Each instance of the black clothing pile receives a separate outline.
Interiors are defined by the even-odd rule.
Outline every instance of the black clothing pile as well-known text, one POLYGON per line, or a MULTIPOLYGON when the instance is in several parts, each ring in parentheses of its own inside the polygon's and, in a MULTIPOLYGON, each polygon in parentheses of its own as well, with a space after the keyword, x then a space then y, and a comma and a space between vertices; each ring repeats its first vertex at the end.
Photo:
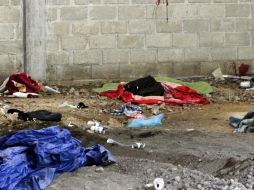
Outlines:
POLYGON ((146 96, 163 96, 164 92, 164 89, 160 82, 157 82, 153 77, 149 75, 149 76, 132 81, 128 83, 124 86, 125 90, 130 92, 135 95, 146 96))
POLYGON ((57 112, 52 112, 45 110, 38 110, 30 112, 24 112, 17 109, 10 109, 6 112, 10 114, 17 113, 18 113, 18 119, 26 121, 38 120, 43 121, 52 121, 57 122, 61 121, 62 115, 61 113, 57 112))

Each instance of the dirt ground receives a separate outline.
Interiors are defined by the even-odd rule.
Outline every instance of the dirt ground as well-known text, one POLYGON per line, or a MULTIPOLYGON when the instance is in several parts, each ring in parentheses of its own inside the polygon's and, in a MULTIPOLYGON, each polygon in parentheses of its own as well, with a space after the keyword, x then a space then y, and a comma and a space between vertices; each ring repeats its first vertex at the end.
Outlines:
POLYGON ((83 146, 88 146, 99 143, 107 147, 118 160, 115 164, 99 169, 95 166, 81 168, 74 172, 64 174, 55 180, 48 190, 98 190, 102 189, 117 190, 145 189, 145 185, 152 182, 156 177, 163 178, 165 182, 165 189, 254 189, 253 163, 254 151, 253 134, 245 134, 233 133, 233 129, 228 122, 229 116, 242 116, 253 107, 253 93, 238 88, 238 81, 221 83, 211 82, 214 87, 214 93, 208 96, 212 104, 192 107, 186 106, 178 106, 156 105, 151 106, 141 105, 147 117, 157 112, 166 114, 162 127, 148 127, 137 129, 128 129, 126 125, 129 118, 124 116, 111 116, 111 111, 124 103, 118 100, 111 100, 91 92, 91 86, 75 87, 75 91, 65 87, 60 88, 63 94, 57 95, 47 95, 34 99, 0 98, 0 102, 3 108, 4 105, 26 111, 30 111, 38 109, 45 109, 51 111, 57 111, 63 113, 63 118, 60 123, 26 122, 16 120, 15 116, 0 114, 0 130, 2 134, 24 129, 34 129, 57 125, 70 129, 73 135, 82 141, 83 146), (106 134, 92 134, 87 131, 88 127, 86 123, 90 120, 97 120, 107 127, 106 134), (132 144, 136 142, 142 142, 146 144, 145 149, 139 150, 128 147, 113 146, 106 143, 107 138, 111 138, 125 144, 132 144), (80 110, 67 107, 58 107, 66 101, 73 105, 83 101, 89 108, 80 110), (68 128, 69 123, 75 125, 68 128))

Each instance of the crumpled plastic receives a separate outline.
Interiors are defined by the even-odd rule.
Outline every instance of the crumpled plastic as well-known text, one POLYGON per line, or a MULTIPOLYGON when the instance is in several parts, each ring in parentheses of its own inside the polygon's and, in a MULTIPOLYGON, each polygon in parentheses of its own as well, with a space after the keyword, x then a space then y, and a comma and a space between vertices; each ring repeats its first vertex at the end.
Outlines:
POLYGON ((164 114, 160 114, 158 115, 149 117, 149 118, 142 117, 135 119, 134 119, 129 123, 128 124, 128 128, 135 128, 144 127, 161 126, 162 124, 161 120, 166 116, 164 114))
POLYGON ((66 129, 62 129, 56 126, 51 127, 38 130, 25 130, 9 135, 0 137, 0 190, 41 190, 46 188, 53 180, 64 172, 71 172, 82 166, 95 165, 106 165, 116 161, 109 151, 99 144, 88 148, 85 148, 80 145, 81 143, 79 140, 72 137, 70 132, 66 129))

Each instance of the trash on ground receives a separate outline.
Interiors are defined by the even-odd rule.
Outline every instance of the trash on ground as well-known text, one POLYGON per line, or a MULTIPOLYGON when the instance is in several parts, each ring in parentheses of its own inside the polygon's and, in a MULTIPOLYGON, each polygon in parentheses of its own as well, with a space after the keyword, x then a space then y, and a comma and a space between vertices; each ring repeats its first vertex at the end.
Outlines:
POLYGON ((220 67, 218 68, 212 72, 212 74, 216 81, 217 80, 224 80, 224 78, 220 67))
POLYGON ((131 146, 133 150, 134 149, 144 149, 146 145, 145 143, 141 143, 137 142, 135 143, 131 146))
POLYGON ((46 92, 59 94, 60 92, 48 86, 43 86, 43 84, 39 82, 32 79, 27 73, 23 72, 19 73, 16 73, 11 75, 4 81, 0 87, 0 92, 3 92, 8 95, 8 97, 28 98, 33 98, 38 97, 39 93, 43 91, 46 92))
POLYGON ((254 132, 254 109, 251 110, 241 119, 231 116, 229 119, 230 124, 235 128, 234 132, 247 133, 249 133, 254 132))
POLYGON ((245 64, 242 63, 239 67, 238 71, 239 69, 239 76, 246 76, 249 70, 249 65, 245 64))
POLYGON ((134 115, 138 114, 142 114, 143 112, 142 108, 140 106, 134 105, 125 104, 120 107, 116 109, 114 109, 111 113, 112 115, 117 116, 124 115, 132 117, 134 115))
POLYGON ((210 102, 204 98, 205 97, 197 92, 197 91, 185 86, 173 83, 160 83, 155 81, 150 75, 146 77, 142 78, 130 82, 126 84, 119 84, 118 89, 99 93, 99 95, 107 97, 113 99, 120 99, 124 102, 130 102, 140 104, 162 104, 181 105, 186 104, 190 105, 207 104, 210 102))
POLYGON ((245 80, 251 80, 254 78, 251 76, 243 76, 229 75, 224 75, 222 76, 226 79, 232 79, 245 80))
POLYGON ((52 88, 48 86, 44 86, 46 92, 49 93, 56 94, 60 94, 61 92, 57 89, 52 88))
POLYGON ((81 109, 88 108, 88 106, 86 106, 83 102, 79 102, 77 105, 69 104, 68 101, 66 101, 64 102, 57 107, 70 107, 76 109, 81 109))
POLYGON ((155 190, 163 190, 165 185, 164 180, 161 178, 156 178, 156 180, 155 178, 153 182, 155 190))
POLYGON ((145 143, 137 142, 131 145, 127 145, 116 141, 110 138, 108 140, 107 138, 107 143, 109 144, 116 145, 124 147, 131 147, 133 149, 144 149, 146 145, 145 143))
POLYGON ((162 124, 161 120, 166 116, 164 114, 160 114, 158 115, 149 117, 149 118, 142 117, 135 119, 134 119, 128 123, 128 128, 135 128, 144 127, 161 126, 162 124))
POLYGON ((251 86, 251 85, 250 81, 243 81, 240 83, 240 87, 243 88, 250 88, 251 86))
POLYGON ((93 165, 107 165, 116 161, 115 160, 111 153, 104 147, 98 144, 88 148, 82 147, 80 141, 72 137, 70 131, 54 126, 38 130, 25 130, 9 135, 1 137, 0 156, 1 157, 0 172, 1 177, 0 184, 0 189, 10 190, 19 189, 24 189, 43 190, 58 176, 65 172, 70 172, 84 166, 93 165))
POLYGON ((18 113, 18 119, 25 121, 32 121, 36 120, 45 121, 49 121, 60 122, 62 117, 62 114, 58 112, 52 112, 45 110, 38 110, 30 112, 24 112, 20 110, 16 109, 10 109, 6 112, 10 114, 17 113, 18 113))
POLYGON ((87 124, 88 127, 90 127, 90 131, 88 132, 92 131, 90 132, 96 133, 105 134, 105 129, 101 124, 100 122, 96 121, 88 121, 87 124))

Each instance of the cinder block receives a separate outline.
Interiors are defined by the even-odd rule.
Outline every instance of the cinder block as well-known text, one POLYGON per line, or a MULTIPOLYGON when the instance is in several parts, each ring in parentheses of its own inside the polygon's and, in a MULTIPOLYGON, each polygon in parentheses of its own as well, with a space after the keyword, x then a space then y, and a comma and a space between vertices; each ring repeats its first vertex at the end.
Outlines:
POLYGON ((237 0, 214 0, 214 3, 236 3, 239 1, 237 0))
POLYGON ((0 6, 9 5, 9 0, 0 0, 0 6))
POLYGON ((85 34, 98 34, 100 31, 100 23, 98 22, 81 22, 77 23, 74 23, 72 26, 73 30, 73 34, 82 34, 80 35, 85 34))
POLYGON ((158 49, 158 62, 183 62, 184 60, 184 49, 158 49))
POLYGON ((155 23, 154 21, 146 20, 130 20, 129 23, 129 32, 133 34, 150 34, 154 32, 155 30, 155 23))
POLYGON ((102 62, 102 54, 101 50, 81 50, 79 51, 74 51, 73 56, 73 64, 84 64, 88 65, 93 64, 101 64, 102 62))
POLYGON ((19 23, 20 19, 20 10, 19 8, 15 8, 10 6, 0 6, 0 23, 19 23))
POLYGON ((183 5, 175 5, 173 8, 173 17, 180 18, 189 18, 193 17, 195 18, 199 17, 199 5, 193 4, 185 4, 183 5))
POLYGON ((103 22, 101 25, 101 29, 102 33, 109 34, 116 34, 127 33, 127 22, 117 21, 113 22, 103 22))
POLYGON ((156 63, 152 64, 148 63, 141 63, 137 64, 120 64, 120 78, 123 79, 131 79, 143 77, 147 75, 154 75, 154 76, 158 74, 158 68, 156 63))
POLYGON ((123 35, 119 36, 118 35, 117 44, 118 48, 143 48, 144 46, 144 36, 132 35, 121 36, 123 35))
POLYGON ((54 35, 49 35, 48 33, 47 37, 46 50, 46 51, 50 52, 54 51, 58 51, 59 49, 60 42, 59 37, 54 35))
POLYGON ((85 49, 86 45, 87 47, 88 42, 86 38, 87 37, 75 36, 71 37, 67 36, 63 36, 61 39, 62 44, 60 45, 62 45, 62 49, 65 50, 74 50, 85 49))
POLYGON ((232 60, 236 60, 237 58, 237 48, 231 47, 233 48, 212 48, 211 50, 211 54, 212 60, 216 61, 216 60, 220 61, 221 60, 227 60, 225 61, 232 60))
POLYGON ((173 47, 197 47, 198 43, 197 36, 197 34, 173 34, 173 47))
POLYGON ((120 69, 119 64, 107 64, 105 65, 93 65, 92 68, 92 78, 95 79, 119 79, 120 77, 120 69))
POLYGON ((217 20, 217 19, 215 20, 211 20, 210 23, 211 31, 214 32, 226 32, 235 31, 235 20, 233 19, 221 19, 217 20))
POLYGON ((253 48, 245 47, 239 47, 238 50, 238 59, 243 60, 254 60, 254 48, 252 47, 253 48))
POLYGON ((224 33, 215 33, 203 32, 205 33, 200 33, 200 37, 199 42, 200 47, 222 47, 224 44, 224 33))
POLYGON ((152 5, 148 5, 146 8, 146 18, 151 19, 158 20, 156 19, 161 19, 165 21, 166 23, 166 18, 169 17, 167 18, 172 18, 173 10, 173 6, 170 6, 166 7, 165 4, 160 4, 162 5, 157 6, 154 4, 152 5))
POLYGON ((21 0, 11 0, 11 5, 12 5, 16 6, 21 5, 21 0))
POLYGON ((0 27, 0 39, 13 39, 14 37, 14 29, 13 25, 7 24, 1 24, 0 27))
POLYGON ((225 38, 225 45, 228 46, 246 46, 250 45, 250 35, 247 33, 226 33, 225 38))
POLYGON ((145 5, 149 4, 153 4, 154 6, 154 0, 132 0, 132 3, 135 4, 145 4, 145 5))
POLYGON ((172 47, 172 35, 170 34, 158 34, 154 35, 146 35, 146 47, 153 48, 157 48, 172 47))
POLYGON ((0 50, 1 54, 22 54, 23 52, 23 47, 22 42, 21 40, 17 40, 15 41, 0 41, 0 50))
POLYGON ((47 8, 47 20, 51 22, 52 21, 58 20, 57 19, 57 8, 47 8))
POLYGON ((131 50, 131 61, 132 65, 134 63, 152 63, 150 64, 156 63, 156 50, 151 50, 152 49, 148 50, 131 50))
POLYGON ((238 19, 236 22, 236 28, 238 32, 241 32, 254 31, 254 18, 249 18, 245 19, 238 19))
POLYGON ((183 31, 186 32, 201 32, 208 31, 209 29, 209 21, 207 20, 184 20, 183 23, 183 31))
POLYGON ((49 5, 69 5, 70 4, 70 0, 46 0, 46 4, 49 5))
POLYGON ((61 64, 59 65, 64 64, 69 64, 69 54, 67 52, 63 52, 63 50, 61 53, 57 53, 53 54, 53 53, 48 54, 47 59, 47 63, 48 65, 61 64))
POLYGON ((87 8, 85 7, 64 7, 60 9, 61 11, 61 19, 64 20, 69 20, 67 21, 74 20, 83 20, 87 18, 87 8))
POLYGON ((70 23, 66 22, 54 22, 53 25, 52 23, 50 28, 52 28, 51 31, 53 31, 53 34, 58 35, 66 35, 70 34, 70 27, 71 27, 70 23))
POLYGON ((91 66, 83 65, 69 65, 67 66, 63 66, 62 72, 61 70, 59 70, 57 71, 59 78, 62 78, 62 80, 80 80, 91 79, 91 66))
POLYGON ((95 20, 110 20, 115 19, 117 14, 116 9, 116 7, 108 6, 92 6, 90 10, 90 19, 95 20))
POLYGON ((89 0, 76 0, 73 2, 77 5, 87 5, 89 2, 89 0))
POLYGON ((103 50, 103 64, 113 64, 117 63, 122 64, 128 64, 129 62, 129 51, 127 50, 111 49, 113 50, 109 49, 111 50, 103 50))
POLYGON ((194 61, 209 61, 210 59, 210 49, 208 48, 194 48, 190 49, 185 49, 185 61, 189 61, 187 62, 194 61))
POLYGON ((182 30, 182 21, 180 20, 169 20, 168 22, 162 21, 160 21, 156 22, 156 31, 159 33, 171 33, 176 32, 174 33, 181 32, 182 30))
POLYGON ((157 75, 164 76, 172 77, 175 76, 174 71, 174 64, 176 63, 172 62, 167 62, 163 63, 160 63, 156 64, 157 70, 157 75))
POLYGON ((174 72, 174 76, 186 76, 199 75, 200 73, 200 62, 190 62, 184 61, 186 62, 182 62, 174 63, 173 68, 174 72))
MULTIPOLYGON (((211 18, 218 17, 224 17, 225 15, 225 9, 224 5, 220 4, 203 4, 205 5, 200 5, 199 9, 200 15, 200 17, 210 17, 208 18, 213 17, 211 18)), ((202 3, 204 3, 203 1, 202 3)))
POLYGON ((189 3, 210 3, 210 0, 188 0, 189 3))
POLYGON ((115 36, 113 35, 103 35, 101 36, 90 36, 89 38, 89 42, 90 48, 115 48, 115 44, 116 44, 115 40, 115 36))
POLYGON ((106 4, 129 4, 129 1, 127 0, 104 0, 103 3, 106 4))
POLYGON ((227 4, 225 5, 226 11, 226 17, 249 17, 251 12, 250 13, 251 9, 251 6, 248 4, 227 4))
POLYGON ((122 20, 137 19, 144 19, 145 17, 145 7, 143 6, 119 6, 118 9, 118 18, 122 20))

